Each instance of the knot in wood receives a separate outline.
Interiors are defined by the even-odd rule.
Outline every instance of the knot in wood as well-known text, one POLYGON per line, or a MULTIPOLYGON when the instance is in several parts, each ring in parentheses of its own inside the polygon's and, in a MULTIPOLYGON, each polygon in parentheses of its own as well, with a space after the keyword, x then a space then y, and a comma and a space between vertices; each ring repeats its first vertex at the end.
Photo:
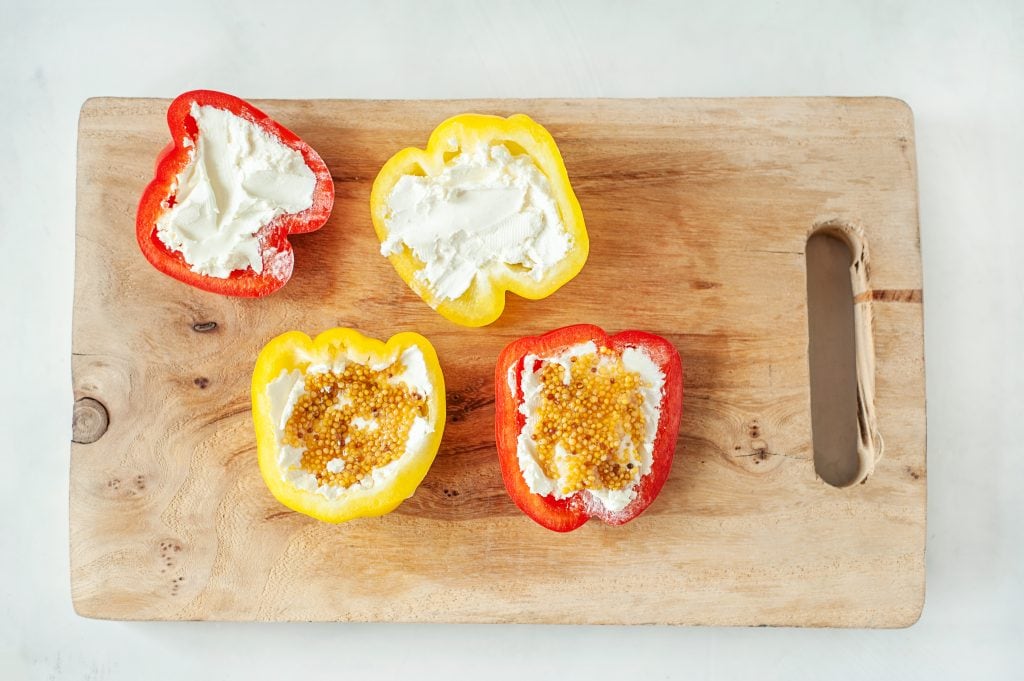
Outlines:
POLYGON ((193 331, 200 333, 206 333, 211 332, 216 330, 218 325, 215 321, 208 321, 206 322, 198 322, 193 324, 192 327, 193 331))
POLYGON ((80 444, 89 444, 98 440, 107 430, 109 423, 109 415, 107 410, 101 402, 92 398, 84 397, 75 402, 73 411, 72 440, 80 444))

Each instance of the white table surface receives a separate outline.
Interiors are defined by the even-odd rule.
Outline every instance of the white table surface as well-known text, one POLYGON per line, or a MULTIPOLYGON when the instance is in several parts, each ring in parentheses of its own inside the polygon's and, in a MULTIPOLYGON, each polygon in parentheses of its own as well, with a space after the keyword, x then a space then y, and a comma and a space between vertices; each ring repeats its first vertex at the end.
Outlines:
POLYGON ((0 302, 0 353, 6 368, 0 407, 3 472, 0 481, 0 679, 337 678, 374 671, 424 680, 466 676, 500 679, 566 673, 594 678, 966 678, 1024 678, 1024 505, 1020 488, 1024 478, 1024 218, 1024 3, 1013 0, 978 2, 717 2, 712 10, 674 3, 499 2, 479 3, 320 2, 285 11, 286 2, 172 0, 153 3, 0 2, 0 302), (644 97, 648 96, 887 95, 903 98, 915 109, 925 281, 929 508, 926 607, 918 625, 897 631, 340 624, 121 623, 80 619, 71 608, 68 569, 68 466, 72 394, 70 380, 76 121, 82 100, 97 95, 169 97, 196 86, 220 89, 253 98, 644 97))

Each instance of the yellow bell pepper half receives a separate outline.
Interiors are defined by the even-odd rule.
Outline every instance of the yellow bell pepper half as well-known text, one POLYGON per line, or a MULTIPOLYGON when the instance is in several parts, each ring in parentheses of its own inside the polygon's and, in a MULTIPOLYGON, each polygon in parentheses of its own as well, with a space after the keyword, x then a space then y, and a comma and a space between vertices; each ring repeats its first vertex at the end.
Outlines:
POLYGON ((325 331, 314 339, 296 330, 273 338, 262 350, 255 364, 251 387, 252 409, 259 466, 263 479, 276 499, 287 507, 326 522, 337 523, 357 518, 387 514, 413 495, 430 468, 441 441, 446 418, 445 383, 435 350, 425 337, 409 332, 396 334, 385 343, 343 327, 325 331), (338 471, 338 463, 358 468, 359 481, 354 481, 355 472, 338 471), (315 439, 305 440, 306 448, 294 447, 296 435, 315 439), (394 445, 404 435, 400 457, 394 445), (340 476, 347 475, 351 484, 336 483, 340 476), (410 366, 416 380, 403 378, 410 366), (329 456, 337 456, 331 465, 323 465, 329 456))
POLYGON ((585 264, 589 250, 589 240, 581 208, 573 190, 557 144, 549 132, 526 115, 518 114, 505 118, 493 115, 461 114, 442 122, 431 134, 426 149, 405 148, 390 158, 378 174, 371 192, 371 212, 374 228, 381 243, 387 238, 388 198, 398 181, 405 175, 437 175, 443 171, 447 160, 463 149, 469 149, 481 144, 504 144, 515 154, 526 153, 547 178, 564 226, 574 245, 563 259, 541 280, 536 280, 521 268, 509 267, 488 276, 477 276, 470 288, 457 299, 438 299, 430 289, 414 275, 425 266, 407 247, 388 257, 402 279, 427 303, 450 321, 469 327, 478 327, 492 323, 502 314, 505 303, 505 291, 509 291, 527 299, 540 299, 550 295, 577 275, 585 264))

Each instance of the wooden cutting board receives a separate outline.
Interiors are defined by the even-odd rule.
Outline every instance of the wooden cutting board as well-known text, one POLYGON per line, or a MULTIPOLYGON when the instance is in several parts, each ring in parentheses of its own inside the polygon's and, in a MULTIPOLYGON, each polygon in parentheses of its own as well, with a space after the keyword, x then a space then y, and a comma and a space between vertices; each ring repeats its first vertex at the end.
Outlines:
POLYGON ((73 368, 76 426, 71 452, 70 522, 72 591, 75 609, 84 616, 125 619, 344 620, 483 622, 652 623, 889 627, 911 625, 923 608, 926 499, 924 376, 920 261, 912 114, 895 99, 831 99, 362 101, 255 101, 318 150, 334 174, 337 200, 331 220, 319 233, 295 237, 296 271, 288 286, 266 300, 238 300, 197 291, 160 274, 143 259, 133 238, 135 205, 166 142, 165 99, 93 99, 82 108, 79 133, 73 368), (384 161, 402 146, 422 146, 438 121, 462 111, 530 114, 555 135, 586 218, 593 248, 583 273, 547 300, 533 302, 511 297, 501 320, 483 329, 463 329, 444 320, 412 294, 379 251, 367 208, 371 183, 384 161), (499 350, 512 339, 576 322, 654 331, 674 341, 687 367, 685 408, 672 477, 646 515, 616 529, 594 521, 567 536, 546 531, 523 516, 504 494, 493 439, 493 366, 499 350), (288 329, 315 332, 345 325, 383 339, 404 329, 424 333, 437 347, 448 385, 448 423, 441 451, 418 493, 391 515, 332 526, 286 510, 272 499, 257 471, 249 398, 250 369, 263 343, 288 329), (814 473, 810 412, 805 248, 809 233, 826 223, 864 238, 865 287, 856 295, 874 352, 874 407, 885 452, 864 484, 834 488, 814 473))

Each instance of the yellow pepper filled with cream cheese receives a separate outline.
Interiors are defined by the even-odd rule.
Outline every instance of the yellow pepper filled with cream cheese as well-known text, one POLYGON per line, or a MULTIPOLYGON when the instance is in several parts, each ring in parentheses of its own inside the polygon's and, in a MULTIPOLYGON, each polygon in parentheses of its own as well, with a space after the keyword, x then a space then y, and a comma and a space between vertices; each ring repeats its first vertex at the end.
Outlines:
POLYGON ((504 117, 464 113, 444 121, 431 134, 426 149, 406 148, 394 155, 376 176, 371 195, 372 220, 384 254, 415 293, 446 318, 458 324, 475 327, 495 322, 504 309, 506 290, 531 300, 547 297, 578 274, 587 260, 589 242, 580 206, 573 191, 557 145, 547 130, 523 114, 504 117))
POLYGON ((260 471, 270 491, 285 506, 323 521, 334 523, 388 513, 413 494, 433 462, 441 440, 446 416, 444 379, 432 344, 417 333, 399 333, 384 343, 349 329, 336 327, 311 339, 302 332, 288 332, 270 341, 259 354, 253 373, 251 395, 260 471))

